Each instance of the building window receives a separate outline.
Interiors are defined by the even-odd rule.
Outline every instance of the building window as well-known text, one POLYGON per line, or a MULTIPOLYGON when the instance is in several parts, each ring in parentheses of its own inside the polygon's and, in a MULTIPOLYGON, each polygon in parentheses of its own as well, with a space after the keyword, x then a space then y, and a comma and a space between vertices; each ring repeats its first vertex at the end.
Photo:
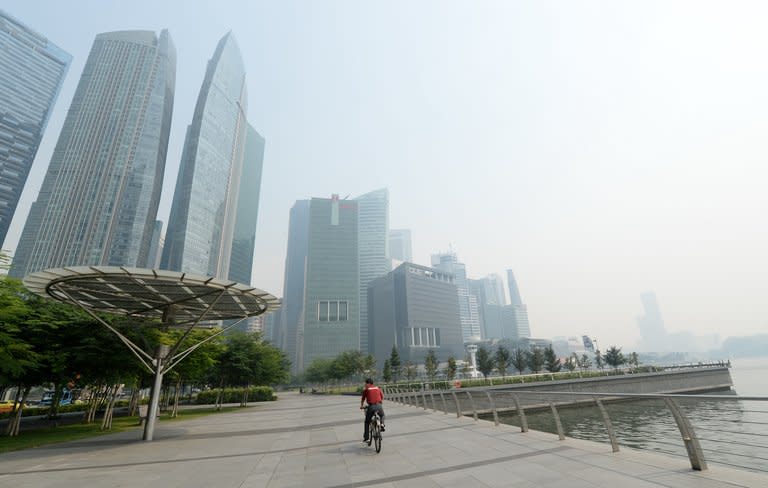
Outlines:
POLYGON ((422 328, 416 327, 408 329, 406 340, 410 347, 423 348, 433 348, 440 347, 440 334, 438 328, 422 328))
POLYGON ((329 321, 333 322, 340 321, 348 321, 348 301, 340 301, 336 300, 332 301, 324 301, 318 301, 317 320, 322 322, 329 321))

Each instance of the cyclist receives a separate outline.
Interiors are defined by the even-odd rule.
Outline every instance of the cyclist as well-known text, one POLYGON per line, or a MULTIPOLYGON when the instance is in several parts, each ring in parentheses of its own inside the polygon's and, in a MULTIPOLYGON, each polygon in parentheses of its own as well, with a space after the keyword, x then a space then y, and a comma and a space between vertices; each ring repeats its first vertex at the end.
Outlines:
POLYGON ((383 392, 379 387, 375 386, 373 381, 370 377, 365 380, 365 386, 363 390, 361 398, 360 409, 366 408, 363 404, 367 402, 368 406, 365 413, 364 430, 364 437, 363 442, 367 444, 369 437, 369 428, 370 422, 375 412, 379 413, 382 422, 382 426, 381 430, 384 431, 384 413, 382 405, 383 399, 383 392))

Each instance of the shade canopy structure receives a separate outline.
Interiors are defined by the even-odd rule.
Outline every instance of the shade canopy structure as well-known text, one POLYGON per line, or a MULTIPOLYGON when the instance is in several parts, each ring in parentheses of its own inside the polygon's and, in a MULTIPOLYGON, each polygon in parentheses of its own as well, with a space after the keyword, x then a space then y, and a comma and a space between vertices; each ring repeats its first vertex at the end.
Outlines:
POLYGON ((279 299, 259 289, 232 281, 171 271, 139 268, 99 266, 77 266, 43 270, 26 276, 23 281, 28 290, 36 294, 78 306, 116 334, 120 339, 155 377, 144 435, 144 440, 152 440, 161 384, 164 375, 201 345, 236 325, 244 319, 275 310, 280 304, 279 299), (100 317, 99 312, 122 315, 139 319, 157 319, 163 328, 176 327, 185 331, 173 346, 159 346, 156 351, 145 351, 100 317), (218 332, 183 350, 179 349, 196 325, 213 322, 228 321, 218 332))

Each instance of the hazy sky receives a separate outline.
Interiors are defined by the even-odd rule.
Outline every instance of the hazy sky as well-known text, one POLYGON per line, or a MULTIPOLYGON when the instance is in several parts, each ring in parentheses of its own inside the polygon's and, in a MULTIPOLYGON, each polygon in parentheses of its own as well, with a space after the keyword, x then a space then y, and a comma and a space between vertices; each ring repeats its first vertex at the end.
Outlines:
POLYGON ((253 284, 281 296, 289 210, 295 200, 313 196, 358 195, 384 186, 390 189, 392 228, 412 228, 414 261, 429 265, 429 254, 453 247, 473 278, 513 268, 528 309, 534 337, 590 334, 603 346, 618 344, 630 351, 639 339, 636 317, 641 314, 640 293, 655 290, 668 330, 727 336, 768 332, 768 55, 768 6, 765 2, 477 1, 282 1, 4 1, 1 7, 75 56, 5 244, 13 251, 31 203, 35 198, 94 37, 102 31, 169 28, 178 55, 174 115, 159 219, 167 222, 183 142, 207 63, 219 39, 231 28, 241 46, 248 77, 250 123, 267 139, 253 284))

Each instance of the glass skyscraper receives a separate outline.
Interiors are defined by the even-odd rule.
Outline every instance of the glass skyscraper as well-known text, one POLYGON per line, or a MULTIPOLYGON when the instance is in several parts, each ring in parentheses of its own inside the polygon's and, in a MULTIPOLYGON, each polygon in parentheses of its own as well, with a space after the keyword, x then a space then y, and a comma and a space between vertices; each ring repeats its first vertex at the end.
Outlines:
POLYGON ((459 311, 461 322, 463 339, 465 343, 476 342, 480 341, 481 337, 481 330, 477 297, 470 292, 465 263, 459 263, 455 253, 451 252, 441 254, 432 255, 431 258, 432 267, 450 273, 454 275, 458 295, 459 305, 459 311))
POLYGON ((247 102, 244 66, 239 48, 233 34, 227 33, 219 42, 212 58, 208 63, 206 74, 198 98, 192 122, 188 127, 172 204, 163 254, 160 268, 222 278, 227 278, 229 273, 239 191, 238 182, 242 176, 247 124, 246 120, 247 102))
POLYGON ((239 192, 230 264, 229 279, 241 283, 250 285, 252 271, 256 229, 258 217, 259 202, 265 140, 254 128, 248 124, 242 174, 239 183, 239 192))
POLYGON ((19 277, 41 269, 72 265, 105 265, 146 266, 162 186, 171 121, 175 83, 175 50, 167 30, 158 35, 151 31, 122 31, 99 34, 95 39, 66 118, 38 197, 33 204, 12 263, 11 275, 19 277))
POLYGON ((360 350, 364 353, 370 352, 368 345, 368 328, 367 293, 368 286, 374 279, 386 275, 391 269, 391 261, 388 250, 389 224, 389 195, 387 189, 380 189, 360 196, 356 200, 358 204, 358 239, 360 303, 360 350))
POLYGON ((71 56, 43 37, 0 9, 0 245, 3 244, 54 104, 71 61, 71 56))

